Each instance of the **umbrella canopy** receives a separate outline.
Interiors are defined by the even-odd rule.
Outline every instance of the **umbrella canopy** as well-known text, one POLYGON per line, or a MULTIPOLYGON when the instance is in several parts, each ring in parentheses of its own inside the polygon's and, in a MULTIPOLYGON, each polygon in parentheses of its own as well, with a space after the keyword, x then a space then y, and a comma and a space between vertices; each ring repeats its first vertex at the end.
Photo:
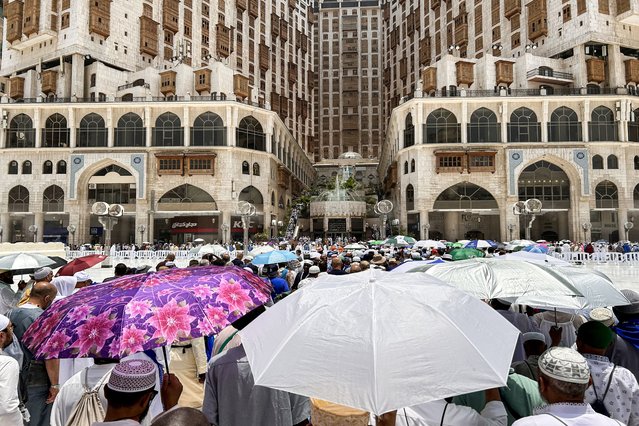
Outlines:
POLYGON ((410 246, 416 243, 417 242, 414 238, 407 236, 400 235, 396 235, 385 240, 383 244, 387 245, 404 247, 406 246, 410 246))
POLYGON ((461 248, 450 251, 450 255, 454 261, 460 260, 464 260, 476 258, 481 258, 485 257, 485 253, 480 250, 473 248, 461 248))
POLYGON ((71 261, 59 269, 56 275, 63 276, 73 276, 77 272, 79 272, 94 266, 103 261, 107 258, 107 256, 94 254, 77 258, 71 261))
POLYGON ((536 245, 531 245, 521 248, 521 251, 532 253, 537 253, 546 254, 549 252, 549 248, 544 244, 534 244, 536 245))
POLYGON ((404 262, 391 270, 389 273, 393 274, 406 273, 423 266, 441 263, 446 263, 440 259, 435 260, 426 260, 408 261, 404 262))
POLYGON ((125 276, 119 279, 87 287, 55 303, 40 316, 24 335, 22 341, 38 359, 87 357, 108 358, 120 358, 136 352, 154 348, 174 342, 217 333, 231 322, 268 300, 272 289, 270 285, 253 274, 236 267, 209 266, 189 269, 172 269, 155 273, 125 276))
POLYGON ((255 265, 273 264, 286 263, 293 260, 299 260, 295 254, 295 253, 284 250, 274 250, 267 253, 260 254, 253 259, 252 263, 255 265))
POLYGON ((202 246, 198 248, 194 249, 198 255, 212 254, 220 258, 223 254, 228 253, 228 249, 218 244, 207 244, 202 246))
POLYGON ((261 254, 267 253, 271 252, 275 250, 272 246, 268 245, 264 245, 256 247, 249 252, 249 255, 255 257, 261 254))
POLYGON ((414 245, 414 247, 419 248, 427 248, 431 249, 434 248, 440 249, 439 248, 445 249, 446 245, 443 243, 439 241, 433 240, 418 240, 414 245))
POLYGON ((375 246, 380 246, 384 244, 385 243, 384 240, 371 240, 367 242, 370 244, 368 245, 375 246))
POLYGON ((390 275, 380 271, 359 274, 320 277, 313 285, 293 293, 260 316, 240 333, 256 384, 317 398, 379 414, 400 408, 478 390, 501 386, 506 380, 514 348, 519 332, 486 304, 430 276, 426 286, 419 274, 390 275))
POLYGON ((22 274, 31 273, 38 269, 46 266, 53 267, 57 262, 46 256, 34 253, 14 253, 16 254, 11 254, 0 257, 0 270, 11 271, 15 274, 22 274))
POLYGON ((197 238, 192 241, 195 243, 201 243, 205 242, 205 240, 201 238, 197 238))
POLYGON ((476 258, 464 261, 422 267, 426 274, 434 276, 460 289, 481 299, 488 300, 498 298, 510 300, 514 303, 544 308, 580 309, 586 303, 585 297, 561 271, 552 267, 528 262, 509 260, 500 260, 496 258, 480 259, 476 258))
POLYGON ((466 248, 473 248, 478 249, 496 247, 498 245, 493 242, 486 240, 472 240, 470 241, 463 246, 466 248))
POLYGON ((355 244, 350 244, 344 247, 347 250, 363 250, 367 248, 367 247, 363 245, 358 243, 353 243, 355 244))
POLYGON ((570 263, 546 254, 523 251, 519 251, 511 253, 496 257, 496 259, 503 260, 518 260, 530 262, 545 265, 554 265, 569 266, 570 263))

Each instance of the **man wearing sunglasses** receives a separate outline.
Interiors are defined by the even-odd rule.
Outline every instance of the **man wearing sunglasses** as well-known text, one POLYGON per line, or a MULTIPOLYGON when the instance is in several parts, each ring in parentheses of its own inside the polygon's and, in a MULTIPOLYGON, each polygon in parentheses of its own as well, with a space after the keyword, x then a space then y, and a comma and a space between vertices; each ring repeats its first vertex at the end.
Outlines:
POLYGON ((7 347, 13 340, 13 327, 9 319, 5 315, 0 315, 0 396, 0 425, 22 425, 22 416, 19 407, 18 389, 19 375, 19 366, 17 361, 13 358, 4 354, 3 349, 7 347))

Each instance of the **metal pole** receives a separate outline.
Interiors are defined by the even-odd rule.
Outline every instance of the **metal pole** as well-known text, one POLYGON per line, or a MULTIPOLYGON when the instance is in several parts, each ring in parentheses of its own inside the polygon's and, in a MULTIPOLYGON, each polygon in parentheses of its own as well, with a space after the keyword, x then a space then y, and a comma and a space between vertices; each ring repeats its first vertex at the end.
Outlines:
POLYGON ((242 215, 243 233, 243 249, 246 251, 248 247, 248 234, 249 228, 248 230, 249 222, 249 216, 247 215, 242 215))

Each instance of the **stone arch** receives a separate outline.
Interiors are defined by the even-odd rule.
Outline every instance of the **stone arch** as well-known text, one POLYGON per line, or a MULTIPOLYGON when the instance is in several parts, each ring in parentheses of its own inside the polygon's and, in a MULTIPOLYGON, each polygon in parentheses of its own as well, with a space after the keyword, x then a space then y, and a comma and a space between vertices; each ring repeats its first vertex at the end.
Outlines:
POLYGON ((207 191, 197 186, 189 184, 183 184, 166 191, 159 199, 157 204, 172 204, 176 205, 185 204, 212 204, 209 210, 217 210, 217 204, 213 196, 207 191))
POLYGON ((596 184, 594 192, 595 194, 595 208, 619 208, 619 186, 610 180, 604 179, 596 184))
POLYGON ((411 211, 415 209, 415 190, 413 185, 409 183, 406 187, 405 192, 405 203, 406 209, 407 211, 411 211))
POLYGON ((130 166, 124 164, 116 160, 110 159, 103 159, 82 169, 77 180, 76 199, 88 199, 88 188, 89 180, 98 172, 107 167, 112 165, 120 167, 132 175, 137 183, 138 179, 138 172, 130 166))
POLYGON ((593 170, 603 170, 604 168, 604 164, 603 157, 597 154, 592 157, 591 161, 591 165, 593 170))
POLYGON ((467 139, 469 143, 478 143, 501 142, 501 127, 498 121, 497 116, 494 111, 484 107, 480 107, 471 114, 469 122, 467 126, 468 134, 467 139))
POLYGON ((433 209, 444 210, 456 210, 460 211, 471 210, 474 208, 491 209, 499 209, 499 203, 492 193, 479 184, 468 181, 463 181, 450 186, 439 193, 433 203, 433 209))
POLYGON ((44 212, 64 212, 64 190, 60 186, 56 185, 50 185, 43 191, 42 210, 44 212))
POLYGON ((415 127, 413 122, 412 113, 409 112, 406 117, 405 121, 405 125, 403 141, 403 147, 406 148, 415 145, 415 127))
POLYGON ((519 199, 523 201, 527 199, 535 198, 542 201, 542 206, 547 209, 566 209, 570 208, 571 202, 571 181, 568 175, 563 168, 552 162, 542 159, 528 165, 520 172, 517 182, 517 192, 519 199))
POLYGON ((430 113, 427 117, 425 131, 426 129, 426 143, 460 143, 460 126, 454 113, 444 108, 438 108, 430 113))
POLYGON ((255 205, 257 210, 261 212, 264 202, 262 193, 255 186, 249 185, 241 190, 238 197, 238 201, 246 201, 250 203, 255 205))

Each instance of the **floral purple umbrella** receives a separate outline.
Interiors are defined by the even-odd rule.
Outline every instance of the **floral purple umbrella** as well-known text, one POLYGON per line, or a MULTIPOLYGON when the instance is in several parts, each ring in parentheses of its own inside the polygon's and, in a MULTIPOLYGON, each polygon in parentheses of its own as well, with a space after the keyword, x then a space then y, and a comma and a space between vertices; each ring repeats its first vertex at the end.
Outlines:
POLYGON ((210 266, 184 269, 172 269, 159 272, 127 276, 102 284, 86 287, 66 298, 56 302, 43 313, 29 328, 23 337, 23 342, 31 351, 37 359, 88 357, 119 359, 130 354, 170 344, 176 340, 184 340, 218 333, 226 326, 251 310, 267 301, 272 290, 271 285, 248 271, 235 267, 210 266))

